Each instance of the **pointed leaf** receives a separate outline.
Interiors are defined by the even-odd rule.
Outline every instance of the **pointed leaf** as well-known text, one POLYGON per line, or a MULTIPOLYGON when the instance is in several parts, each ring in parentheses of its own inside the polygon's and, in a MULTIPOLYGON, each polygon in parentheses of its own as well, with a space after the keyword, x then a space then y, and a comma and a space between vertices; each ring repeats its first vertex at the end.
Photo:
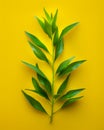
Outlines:
POLYGON ((81 88, 79 89, 71 90, 69 91, 59 99, 64 100, 72 97, 78 94, 82 91, 86 89, 85 88, 81 88))
POLYGON ((49 52, 45 45, 35 36, 32 34, 28 32, 25 32, 29 39, 31 40, 32 44, 41 48, 48 52, 49 52))
POLYGON ((36 109, 47 114, 47 112, 46 111, 40 103, 32 97, 27 94, 23 91, 21 92, 23 93, 25 97, 32 106, 36 109))
POLYGON ((33 65, 23 61, 21 62, 23 63, 31 69, 33 70, 38 74, 45 78, 46 78, 46 77, 42 71, 36 66, 33 65))
POLYGON ((24 90, 30 91, 36 93, 41 96, 48 100, 50 100, 46 92, 42 89, 44 91, 39 91, 30 89, 26 89, 24 90))
POLYGON ((67 86, 67 85, 69 78, 70 75, 67 76, 67 77, 61 85, 58 90, 57 95, 61 95, 67 86))
POLYGON ((38 83, 36 79, 32 77, 32 82, 34 87, 37 91, 41 91, 41 88, 38 83))
POLYGON ((83 97, 84 96, 79 96, 81 97, 71 98, 64 103, 61 108, 67 107, 69 105, 75 102, 83 97))
POLYGON ((63 39, 59 39, 61 40, 57 43, 56 47, 55 56, 55 60, 58 58, 63 51, 64 47, 63 39))
POLYGON ((45 33, 46 33, 45 26, 44 22, 41 20, 36 16, 35 17, 37 20, 39 24, 45 33))
POLYGON ((38 83, 36 79, 32 77, 32 81, 34 88, 35 88, 37 93, 49 100, 49 98, 47 94, 44 90, 44 89, 41 88, 38 83))
POLYGON ((63 76, 63 75, 71 73, 73 71, 78 68, 81 64, 85 62, 87 60, 82 60, 74 62, 70 64, 69 64, 67 68, 63 70, 59 73, 59 76, 63 76))
POLYGON ((58 40, 58 28, 57 28, 54 35, 53 40, 53 45, 55 46, 58 42, 59 38, 58 40))
POLYGON ((61 33, 60 38, 61 38, 67 33, 73 29, 73 28, 79 24, 79 22, 75 22, 77 23, 74 23, 64 28, 61 33))
POLYGON ((46 61, 49 65, 49 62, 47 58, 43 52, 37 47, 34 45, 29 41, 29 43, 33 51, 36 56, 37 57, 41 60, 46 61))
POLYGON ((57 9, 52 21, 52 32, 54 33, 55 32, 57 28, 56 23, 58 11, 58 9, 57 9))
POLYGON ((51 19, 53 19, 53 14, 51 12, 51 19))
POLYGON ((62 62, 59 66, 56 72, 57 73, 59 73, 66 68, 69 64, 75 57, 74 56, 62 62))
POLYGON ((38 79, 41 85, 45 87, 46 91, 50 94, 51 94, 51 84, 48 79, 44 78, 38 74, 37 73, 38 79))
POLYGON ((51 17, 50 16, 44 7, 44 12, 46 17, 49 22, 51 21, 51 17))
MULTIPOLYGON (((51 84, 49 80, 45 77, 43 77, 39 74, 37 74, 38 79, 40 83, 40 84, 44 86, 47 92, 51 94, 51 84)), ((37 68, 39 68, 38 63, 37 66, 36 64, 37 68)))
POLYGON ((44 19, 45 23, 45 31, 49 37, 50 38, 52 39, 52 29, 51 25, 47 22, 48 21, 44 19))

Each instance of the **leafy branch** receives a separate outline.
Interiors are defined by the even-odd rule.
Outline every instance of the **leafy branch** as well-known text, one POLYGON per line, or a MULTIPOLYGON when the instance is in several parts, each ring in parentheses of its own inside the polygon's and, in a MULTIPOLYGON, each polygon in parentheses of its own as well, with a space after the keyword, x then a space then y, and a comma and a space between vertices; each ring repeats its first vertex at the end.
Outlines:
POLYGON ((56 24, 58 11, 57 9, 54 15, 51 13, 50 15, 44 8, 45 17, 47 17, 42 20, 36 16, 36 18, 43 31, 47 34, 50 39, 52 43, 52 52, 49 52, 48 48, 46 47, 42 41, 32 34, 28 32, 25 32, 25 33, 28 38, 28 42, 34 54, 37 58, 46 62, 51 67, 52 71, 52 78, 51 83, 45 74, 40 69, 38 64, 34 65, 31 64, 23 61, 24 64, 31 69, 37 74, 37 79, 33 77, 32 76, 32 81, 34 88, 35 89, 26 89, 24 90, 30 91, 39 95, 46 99, 51 105, 51 110, 50 114, 47 113, 45 109, 41 104, 41 103, 34 98, 29 95, 24 91, 22 89, 22 92, 31 105, 36 109, 50 116, 50 124, 53 120, 53 116, 55 112, 56 113, 54 109, 54 104, 55 106, 56 101, 62 101, 62 105, 60 109, 62 109, 67 106, 78 100, 84 96, 74 97, 82 91, 85 89, 83 88, 71 90, 70 90, 64 94, 64 90, 66 89, 68 82, 72 72, 77 69, 80 65, 86 61, 87 60, 82 60, 74 62, 71 61, 75 58, 74 56, 64 61, 58 66, 57 70, 54 69, 55 62, 62 53, 64 49, 64 40, 63 40, 65 35, 78 25, 78 22, 69 25, 63 29, 59 36, 59 30, 57 25, 56 24), (58 88, 57 93, 54 93, 55 80, 55 76, 56 76, 59 78, 65 76, 66 78, 61 84, 59 87, 59 90, 58 88), (45 51, 52 56, 52 61, 49 61, 46 54, 43 52, 45 51))

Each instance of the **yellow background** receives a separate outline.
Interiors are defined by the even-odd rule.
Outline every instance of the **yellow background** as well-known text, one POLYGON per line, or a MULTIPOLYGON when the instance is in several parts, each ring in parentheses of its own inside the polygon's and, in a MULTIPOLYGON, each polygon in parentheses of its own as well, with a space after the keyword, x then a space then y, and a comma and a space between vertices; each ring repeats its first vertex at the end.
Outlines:
MULTIPOLYGON (((104 5, 103 0, 85 0, 87 1, 79 0, 5 0, 0 2, 0 49, 1 47, 0 54, 0 92, 0 130, 65 130, 63 129, 72 130, 104 130, 104 79, 103 68, 104 60, 103 56, 104 46, 104 30, 103 32, 104 24, 104 9, 104 5), (77 88, 84 87, 87 89, 81 93, 85 97, 76 104, 67 109, 60 111, 54 116, 54 120, 53 124, 49 124, 49 118, 43 114, 39 113, 32 108, 27 102, 21 93, 21 89, 32 88, 31 77, 35 75, 31 70, 24 66, 20 61, 23 60, 33 63, 39 62, 40 66, 50 78, 51 74, 47 71, 48 65, 34 57, 34 56, 27 42, 26 37, 24 33, 25 30, 33 33, 46 43, 51 52, 51 46, 50 42, 48 38, 43 32, 37 22, 34 18, 35 15, 40 17, 43 16, 43 6, 50 12, 54 12, 58 7, 59 11, 57 25, 58 23, 60 31, 67 25, 74 22, 79 21, 80 23, 78 27, 69 34, 65 36, 65 46, 63 55, 60 57, 56 63, 56 67, 62 60, 71 56, 76 56, 76 60, 81 59, 87 59, 87 62, 82 65, 72 75, 69 88, 77 88)), ((49 109, 47 104, 45 104, 46 108, 49 109)))

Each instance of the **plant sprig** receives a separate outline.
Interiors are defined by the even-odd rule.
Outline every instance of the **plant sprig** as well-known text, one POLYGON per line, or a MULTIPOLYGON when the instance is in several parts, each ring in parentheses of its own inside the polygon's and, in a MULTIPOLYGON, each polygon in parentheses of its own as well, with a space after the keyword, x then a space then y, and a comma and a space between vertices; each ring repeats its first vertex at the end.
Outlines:
POLYGON ((80 65, 86 61, 87 60, 81 60, 74 62, 71 61, 75 58, 74 56, 67 59, 60 64, 59 65, 57 68, 57 70, 54 69, 55 62, 62 53, 64 49, 64 40, 63 40, 65 35, 77 26, 79 22, 74 23, 64 28, 59 35, 59 31, 58 27, 56 23, 57 19, 58 10, 57 9, 54 15, 51 13, 50 15, 44 8, 45 17, 47 17, 42 20, 40 18, 36 17, 37 20, 42 29, 45 33, 49 37, 52 42, 52 52, 53 53, 49 52, 48 48, 46 47, 42 41, 32 34, 28 32, 25 32, 25 33, 28 38, 28 42, 35 56, 39 59, 49 64, 52 70, 52 81, 50 82, 46 75, 43 73, 38 64, 34 65, 31 64, 23 61, 24 64, 31 69, 37 74, 37 79, 33 77, 32 76, 32 81, 34 88, 35 89, 26 89, 24 90, 30 91, 39 95, 46 99, 47 101, 51 103, 51 110, 50 114, 48 114, 44 107, 41 104, 41 103, 34 98, 29 95, 24 91, 22 89, 22 92, 31 105, 36 109, 50 116, 50 124, 53 120, 53 116, 55 112, 56 113, 54 109, 55 101, 62 101, 62 105, 60 109, 62 109, 76 101, 82 98, 84 96, 74 97, 82 91, 85 89, 83 88, 71 90, 70 90, 64 94, 64 92, 66 88, 72 72, 77 69, 80 65), (57 93, 54 93, 55 80, 55 76, 59 77, 57 78, 65 76, 66 77, 64 81, 62 82, 57 91, 57 93), (51 53, 52 59, 52 61, 49 61, 46 54, 43 52, 45 51, 50 54, 51 53), (64 100, 64 104, 63 102, 64 100))

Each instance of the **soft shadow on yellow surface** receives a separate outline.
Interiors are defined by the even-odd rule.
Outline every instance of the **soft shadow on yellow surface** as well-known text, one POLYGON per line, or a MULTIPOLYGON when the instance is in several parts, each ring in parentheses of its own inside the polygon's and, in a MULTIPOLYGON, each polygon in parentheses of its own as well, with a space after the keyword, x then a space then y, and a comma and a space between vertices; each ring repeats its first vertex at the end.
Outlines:
MULTIPOLYGON (((37 0, 21 1, 22 0, 15 1, 11 0, 7 1, 1 1, 0 8, 1 18, 0 22, 1 28, 0 34, 1 54, 1 73, 0 77, 1 81, 0 96, 0 101, 1 106, 0 111, 0 130, 62 130, 66 129, 71 130, 104 130, 104 122, 103 124, 104 116, 104 100, 103 69, 103 51, 104 46, 103 37, 103 25, 104 21, 103 14, 104 12, 103 7, 104 5, 103 0, 89 0, 85 1, 79 0, 41 0, 35 1, 37 0), (49 12, 54 12, 58 7, 59 11, 57 25, 58 23, 60 31, 67 25, 71 23, 79 21, 80 23, 78 27, 70 33, 66 35, 64 40, 65 44, 64 52, 61 56, 56 63, 56 66, 63 60, 71 56, 76 56, 76 60, 87 59, 87 62, 85 63, 72 74, 69 86, 70 89, 78 88, 83 87, 87 89, 81 94, 85 97, 75 104, 65 109, 60 111, 54 116, 54 120, 53 124, 49 124, 49 118, 45 115, 33 109, 28 103, 25 99, 21 92, 21 89, 28 88, 32 88, 31 77, 36 75, 31 70, 24 66, 20 61, 23 60, 33 63, 39 62, 40 66, 45 72, 49 77, 51 77, 50 73, 46 71, 47 65, 43 62, 39 61, 33 54, 28 44, 24 31, 28 31, 35 34, 37 36, 47 45, 51 52, 51 46, 50 42, 48 38, 43 32, 34 17, 35 15, 40 17, 43 16, 43 10, 44 6, 49 12)), ((50 109, 47 103, 41 99, 44 103, 48 111, 50 109)))

